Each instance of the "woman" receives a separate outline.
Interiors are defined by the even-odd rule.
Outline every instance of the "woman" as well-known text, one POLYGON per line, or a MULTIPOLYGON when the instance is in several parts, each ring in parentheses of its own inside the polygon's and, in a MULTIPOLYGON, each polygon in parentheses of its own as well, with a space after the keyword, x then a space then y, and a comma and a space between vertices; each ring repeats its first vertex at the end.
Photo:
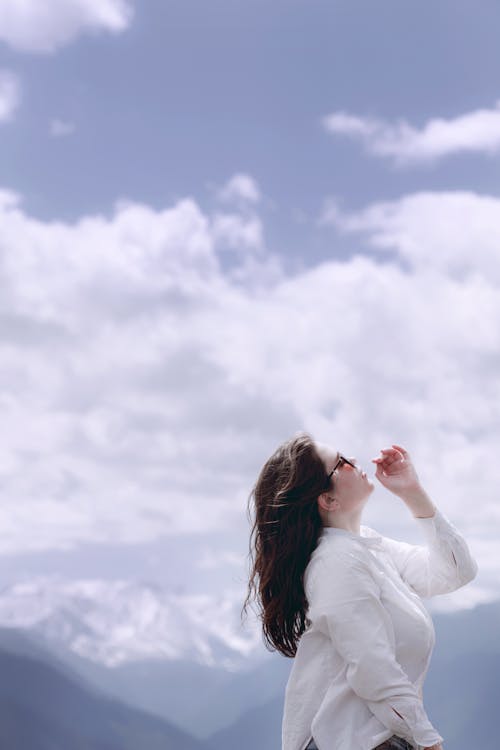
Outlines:
POLYGON ((372 528, 360 524, 362 511, 375 486, 352 457, 347 458, 328 445, 318 444, 303 431, 281 445, 263 466, 249 499, 254 505, 255 517, 250 538, 252 564, 245 610, 252 591, 258 600, 266 646, 289 657, 295 657, 286 688, 282 730, 282 750, 411 750, 442 750, 443 739, 429 721, 423 705, 422 690, 435 640, 434 626, 421 598, 452 592, 471 581, 478 571, 464 538, 431 501, 421 485, 407 450, 394 444, 375 459, 377 480, 406 504, 423 534, 426 546, 413 545, 382 536, 372 528))

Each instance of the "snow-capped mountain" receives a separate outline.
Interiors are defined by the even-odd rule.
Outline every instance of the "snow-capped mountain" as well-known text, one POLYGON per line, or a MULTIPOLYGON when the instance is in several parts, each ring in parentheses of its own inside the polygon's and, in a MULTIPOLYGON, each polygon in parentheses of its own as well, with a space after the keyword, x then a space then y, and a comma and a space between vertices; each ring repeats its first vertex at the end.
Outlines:
POLYGON ((121 580, 82 580, 70 581, 53 578, 40 578, 27 582, 19 582, 5 588, 0 594, 0 626, 26 629, 35 632, 54 645, 64 647, 81 657, 111 667, 134 661, 187 659, 207 666, 218 665, 234 671, 248 663, 248 656, 255 654, 257 661, 263 648, 257 621, 251 611, 243 624, 240 620, 242 591, 226 591, 217 596, 176 594, 147 583, 121 580))

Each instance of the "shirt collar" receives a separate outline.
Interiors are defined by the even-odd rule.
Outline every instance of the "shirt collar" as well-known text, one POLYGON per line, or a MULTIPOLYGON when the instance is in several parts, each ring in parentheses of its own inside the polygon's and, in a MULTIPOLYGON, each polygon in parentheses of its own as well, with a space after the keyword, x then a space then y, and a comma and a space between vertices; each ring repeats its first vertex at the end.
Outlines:
POLYGON ((323 527, 320 533, 321 538, 341 536, 351 538, 367 547, 381 547, 382 543, 382 536, 370 528, 362 525, 360 527, 360 535, 347 530, 334 527, 323 527))

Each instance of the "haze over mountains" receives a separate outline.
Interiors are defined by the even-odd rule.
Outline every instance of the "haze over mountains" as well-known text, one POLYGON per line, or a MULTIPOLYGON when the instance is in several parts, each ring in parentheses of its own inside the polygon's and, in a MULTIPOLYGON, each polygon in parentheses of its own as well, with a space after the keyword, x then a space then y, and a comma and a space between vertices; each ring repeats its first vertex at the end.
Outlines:
MULTIPOLYGON (((132 750, 139 747, 157 750, 175 746, 189 750, 203 750, 204 745, 170 723, 122 703, 89 686, 77 675, 52 663, 48 653, 43 659, 40 651, 37 656, 18 653, 23 650, 22 640, 18 638, 15 651, 10 651, 0 648, 0 668, 2 676, 0 683, 0 747, 18 750, 132 750)), ((2 634, 2 640, 9 640, 9 632, 2 634)), ((31 652, 30 643, 26 641, 24 648, 31 652)))
POLYGON ((226 590, 217 596, 178 594, 148 582, 89 580, 68 581, 41 577, 4 587, 0 595, 0 626, 33 629, 57 647, 63 646, 70 652, 90 661, 110 667, 133 661, 152 659, 178 660, 187 659, 196 663, 230 669, 242 668, 249 654, 258 650, 260 635, 249 619, 248 626, 242 629, 239 617, 241 605, 241 591, 226 590))
MULTIPOLYGON (((5 731, 22 731, 26 715, 53 744, 29 744, 29 737, 17 738, 28 750, 70 747, 79 735, 82 749, 99 747, 96 737, 108 738, 106 748, 153 748, 175 746, 188 749, 248 747, 274 750, 281 745, 281 716, 285 686, 292 660, 267 652, 256 629, 239 627, 240 599, 226 595, 205 605, 194 597, 179 597, 151 586, 134 583, 58 582, 41 579, 31 584, 18 584, 3 591, 0 600, 0 644, 3 679, 2 713, 18 719, 4 722, 5 731), (73 716, 71 726, 60 721, 61 695, 66 702, 63 714, 73 716), (120 734, 124 727, 131 744, 124 744, 120 734), (88 726, 96 728, 94 740, 88 736, 88 726)), ((500 601, 457 612, 433 614, 437 642, 426 683, 425 702, 430 718, 453 750, 477 747, 483 750, 498 750, 494 723, 495 709, 500 699, 500 601), (481 737, 481 745, 469 744, 481 737)))

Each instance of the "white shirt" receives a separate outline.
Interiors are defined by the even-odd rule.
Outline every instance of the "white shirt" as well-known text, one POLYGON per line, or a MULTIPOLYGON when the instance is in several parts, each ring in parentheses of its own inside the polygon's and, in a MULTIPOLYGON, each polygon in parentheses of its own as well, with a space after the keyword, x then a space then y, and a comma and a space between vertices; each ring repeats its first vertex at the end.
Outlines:
POLYGON ((422 689, 435 641, 433 622, 421 599, 454 591, 476 577, 477 566, 463 537, 437 508, 432 518, 414 518, 425 536, 425 546, 413 545, 382 536, 370 527, 360 525, 360 535, 332 527, 324 527, 304 573, 304 587, 309 606, 307 614, 312 623, 301 637, 286 687, 282 729, 282 750, 304 750, 312 736, 319 750, 371 750, 394 734, 404 738, 418 750, 444 740, 429 721, 424 708, 422 689))

